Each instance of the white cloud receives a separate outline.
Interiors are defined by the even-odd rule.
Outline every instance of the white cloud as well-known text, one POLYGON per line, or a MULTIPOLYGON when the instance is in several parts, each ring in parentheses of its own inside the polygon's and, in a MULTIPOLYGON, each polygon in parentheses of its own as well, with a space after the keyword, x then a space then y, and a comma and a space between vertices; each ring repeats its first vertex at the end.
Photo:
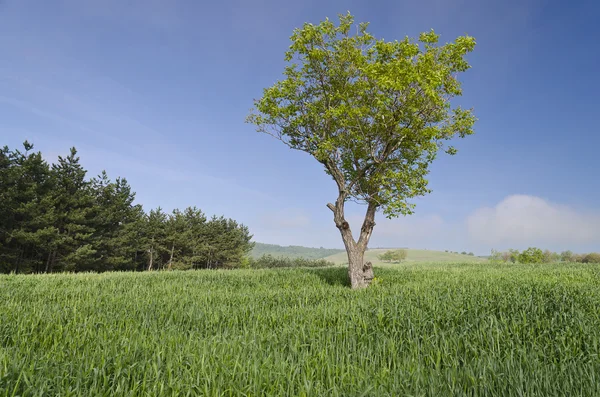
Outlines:
POLYGON ((468 217, 467 222, 469 237, 474 242, 505 247, 512 246, 516 248, 532 245, 538 245, 544 247, 573 247, 600 243, 600 214, 578 211, 570 207, 549 202, 541 198, 527 195, 511 195, 492 208, 482 208, 477 210, 468 217))

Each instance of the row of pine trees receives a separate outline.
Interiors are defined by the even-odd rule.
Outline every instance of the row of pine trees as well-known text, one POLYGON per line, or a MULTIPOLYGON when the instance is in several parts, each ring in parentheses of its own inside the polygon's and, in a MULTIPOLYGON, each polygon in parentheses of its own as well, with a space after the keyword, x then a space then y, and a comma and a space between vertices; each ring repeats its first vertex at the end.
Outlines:
POLYGON ((48 165, 40 152, 34 152, 32 143, 24 142, 22 150, 5 148, 0 149, 0 273, 33 273, 174 269, 235 267, 240 265, 253 246, 248 227, 223 217, 208 217, 195 207, 167 214, 159 208, 146 213, 140 205, 134 203, 135 194, 124 177, 111 181, 105 172, 89 180, 74 147, 66 157, 59 157, 57 162, 48 165))

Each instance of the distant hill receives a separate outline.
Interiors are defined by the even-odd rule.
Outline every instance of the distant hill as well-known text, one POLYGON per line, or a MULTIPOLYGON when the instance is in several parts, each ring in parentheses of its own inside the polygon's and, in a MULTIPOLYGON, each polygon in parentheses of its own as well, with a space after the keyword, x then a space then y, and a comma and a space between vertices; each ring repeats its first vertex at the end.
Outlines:
POLYGON ((269 254, 275 256, 294 258, 319 259, 340 253, 345 253, 345 251, 341 249, 313 248, 300 246, 284 246, 260 243, 256 243, 251 255, 252 257, 257 258, 263 255, 269 254))
MULTIPOLYGON (((447 252, 427 250, 407 249, 407 258, 402 263, 451 263, 483 263, 487 262, 487 259, 466 255, 447 252)), ((399 264, 382 262, 377 258, 377 256, 393 248, 388 248, 384 249, 370 249, 365 252, 365 261, 369 261, 373 263, 373 265, 386 266, 394 266, 399 264)), ((339 264, 343 264, 347 263, 347 257, 345 251, 326 257, 326 260, 339 264)))

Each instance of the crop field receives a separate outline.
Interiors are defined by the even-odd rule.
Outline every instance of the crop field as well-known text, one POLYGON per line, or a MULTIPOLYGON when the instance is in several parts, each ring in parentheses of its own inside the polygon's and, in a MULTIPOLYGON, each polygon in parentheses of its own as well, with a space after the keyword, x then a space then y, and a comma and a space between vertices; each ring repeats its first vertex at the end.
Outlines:
MULTIPOLYGON (((407 257, 402 263, 414 264, 451 263, 486 263, 487 259, 478 257, 449 252, 445 252, 432 250, 406 249, 407 257)), ((389 250, 387 249, 370 249, 365 252, 365 261, 369 261, 376 266, 397 266, 399 263, 387 263, 378 259, 378 256, 389 250)), ((325 257, 324 259, 338 264, 347 264, 348 261, 346 251, 325 257)))
POLYGON ((532 265, 486 264, 408 264, 395 268, 377 268, 375 284, 366 290, 352 291, 345 284, 345 269, 341 268, 37 275, 29 276, 12 275, 0 276, 0 396, 406 396, 540 396, 600 396, 600 266, 583 264, 532 265))

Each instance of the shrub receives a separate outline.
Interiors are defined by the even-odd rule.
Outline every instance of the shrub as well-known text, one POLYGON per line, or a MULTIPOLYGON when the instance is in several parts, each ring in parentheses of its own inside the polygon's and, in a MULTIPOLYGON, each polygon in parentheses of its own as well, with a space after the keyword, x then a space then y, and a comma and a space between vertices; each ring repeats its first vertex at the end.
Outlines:
POLYGON ((383 261, 394 262, 400 262, 405 259, 406 259, 407 255, 407 251, 403 249, 400 249, 396 250, 389 250, 378 256, 379 259, 383 261))
POLYGON ((530 247, 522 252, 518 257, 518 261, 521 263, 544 263, 544 253, 540 248, 530 247))
POLYGON ((581 263, 600 263, 600 253, 590 253, 582 257, 581 263))
POLYGON ((574 255, 572 251, 568 250, 567 251, 563 251, 560 255, 560 257, 561 261, 566 262, 573 262, 574 260, 574 255))

